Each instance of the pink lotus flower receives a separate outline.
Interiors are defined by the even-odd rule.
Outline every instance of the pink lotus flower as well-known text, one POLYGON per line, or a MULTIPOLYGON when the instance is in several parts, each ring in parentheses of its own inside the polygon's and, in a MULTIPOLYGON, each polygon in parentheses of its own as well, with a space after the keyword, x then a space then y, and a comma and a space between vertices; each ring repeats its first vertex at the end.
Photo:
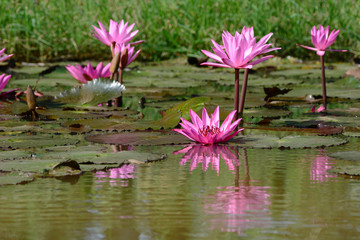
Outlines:
POLYGON ((298 45, 300 46, 307 49, 314 51, 316 51, 317 55, 322 56, 325 54, 325 51, 330 51, 347 52, 347 50, 342 50, 326 49, 334 43, 338 35, 340 30, 335 31, 335 28, 329 35, 329 26, 325 29, 321 24, 318 31, 315 26, 312 27, 311 34, 312 42, 315 47, 316 48, 302 45, 298 45))
POLYGON ((250 61, 257 56, 271 51, 280 49, 282 48, 269 48, 272 44, 265 44, 270 38, 273 34, 272 32, 268 34, 262 38, 256 44, 256 38, 254 35, 253 27, 249 28, 244 27, 241 34, 236 31, 234 37, 228 32, 226 31, 222 34, 223 46, 212 40, 214 47, 213 49, 214 53, 204 50, 201 51, 208 57, 213 59, 219 63, 206 62, 201 64, 209 66, 231 68, 237 69, 244 68, 252 68, 253 66, 273 57, 273 55, 266 56, 251 62, 250 61))
POLYGON ((92 81, 93 79, 102 78, 108 78, 111 74, 109 70, 110 66, 110 63, 108 64, 104 67, 102 62, 101 62, 97 65, 96 69, 93 68, 89 62, 88 65, 83 68, 78 64, 77 63, 75 68, 75 66, 67 65, 66 68, 75 79, 82 83, 87 83, 88 81, 92 81))
POLYGON ((1 75, 0 76, 0 91, 2 91, 4 87, 5 87, 11 77, 11 75, 7 75, 3 74, 1 75))
POLYGON ((242 119, 238 119, 231 124, 232 121, 237 111, 235 110, 230 113, 226 118, 222 125, 220 127, 220 116, 219 105, 213 113, 210 119, 205 108, 203 108, 202 117, 202 121, 200 118, 191 108, 190 111, 190 116, 193 123, 190 122, 182 118, 180 118, 183 122, 179 124, 184 128, 182 129, 172 129, 181 134, 194 141, 204 144, 211 144, 219 142, 225 142, 227 141, 243 130, 243 128, 238 130, 234 131, 241 120, 242 119))
POLYGON ((7 48, 2 48, 4 49, 0 50, 0 62, 7 60, 13 56, 15 54, 6 55, 2 57, 1 57, 4 53, 6 49, 7 48))
POLYGON ((186 153, 182 158, 179 163, 181 165, 186 165, 187 161, 191 161, 190 166, 190 172, 197 168, 198 165, 202 164, 202 171, 206 172, 210 164, 212 169, 216 171, 219 176, 220 168, 220 156, 224 161, 230 171, 234 171, 236 166, 240 165, 238 158, 231 150, 229 146, 218 145, 214 144, 210 145, 193 144, 181 150, 175 152, 172 154, 181 154, 186 153))
POLYGON ((315 105, 314 104, 312 108, 311 107, 311 112, 314 113, 316 112, 314 111, 319 112, 321 112, 325 110, 325 107, 321 105, 321 107, 320 105, 318 109, 317 110, 315 105))
POLYGON ((120 67, 123 69, 136 59, 139 54, 141 50, 139 50, 136 52, 134 52, 135 48, 136 47, 133 47, 129 44, 116 44, 114 50, 114 55, 115 55, 120 51, 122 54, 127 48, 127 59, 121 59, 120 62, 120 67))
POLYGON ((8 82, 11 77, 11 75, 7 75, 3 74, 1 75, 0 76, 0 99, 5 99, 14 98, 16 95, 16 91, 20 89, 15 89, 5 92, 1 92, 4 88, 8 82))
MULTIPOLYGON (((93 25, 94 31, 94 36, 100 41, 105 44, 109 46, 112 46, 116 44, 114 43, 121 44, 125 44, 132 40, 132 39, 138 32, 138 30, 131 32, 134 27, 134 23, 129 26, 128 27, 128 22, 125 23, 123 19, 119 23, 115 21, 111 20, 110 21, 109 31, 107 31, 103 24, 99 21, 98 22, 100 29, 94 26, 93 25)), ((143 40, 131 43, 133 45, 135 45, 144 42, 143 40)))

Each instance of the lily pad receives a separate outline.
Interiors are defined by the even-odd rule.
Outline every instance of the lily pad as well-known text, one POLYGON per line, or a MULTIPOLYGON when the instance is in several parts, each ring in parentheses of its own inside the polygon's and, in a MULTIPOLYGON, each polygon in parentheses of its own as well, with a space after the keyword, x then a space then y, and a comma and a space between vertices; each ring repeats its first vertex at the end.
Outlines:
POLYGON ((330 154, 328 155, 331 157, 338 159, 348 160, 353 161, 360 161, 360 151, 348 151, 344 152, 338 152, 330 154))
POLYGON ((344 166, 337 166, 329 170, 328 171, 328 172, 333 173, 341 174, 346 175, 356 176, 360 176, 360 166, 354 165, 348 165, 344 166))
POLYGON ((358 137, 359 139, 360 135, 360 132, 344 132, 343 135, 350 137, 358 137))
POLYGON ((0 186, 5 185, 10 185, 25 184, 34 181, 35 179, 33 175, 34 174, 30 174, 19 172, 14 172, 10 173, 0 173, 0 186))
POLYGON ((5 158, 12 160, 0 160, 0 171, 11 172, 34 173, 38 177, 55 177, 80 174, 85 171, 101 170, 107 168, 117 167, 123 164, 131 163, 134 164, 146 163, 163 160, 167 157, 163 154, 156 154, 145 152, 131 151, 109 152, 103 152, 109 150, 107 147, 94 145, 92 146, 72 147, 70 146, 52 147, 36 151, 26 157, 19 154, 16 158, 12 153, 10 157, 5 154, 9 152, 19 153, 19 151, 4 151, 5 158))
POLYGON ((29 135, 14 136, 10 138, 7 136, 0 136, 0 149, 15 149, 24 148, 22 149, 37 147, 57 146, 64 145, 71 145, 75 144, 79 142, 79 139, 74 137, 61 135, 47 135, 43 134, 45 135, 29 135))
POLYGON ((272 126, 281 126, 292 127, 305 128, 309 127, 311 128, 315 128, 321 125, 328 126, 351 126, 353 127, 360 126, 360 123, 359 118, 355 117, 348 117, 336 116, 326 115, 322 116, 320 115, 314 116, 314 115, 310 118, 309 116, 308 118, 303 116, 304 117, 289 119, 283 119, 273 120, 271 123, 272 126))
POLYGON ((287 136, 283 138, 278 138, 277 136, 261 135, 246 135, 244 136, 238 136, 232 139, 229 143, 243 147, 254 148, 278 148, 283 149, 283 148, 287 149, 304 148, 318 148, 335 146, 347 143, 347 140, 342 139, 333 137, 311 136, 287 136))
POLYGON ((85 139, 92 142, 109 144, 124 145, 172 145, 183 144, 191 142, 190 140, 183 136, 179 134, 175 133, 170 133, 172 134, 161 132, 125 132, 127 133, 113 134, 106 134, 86 137, 88 138, 85 139))
POLYGON ((18 150, 14 150, 12 151, 0 151, 0 159, 3 160, 11 160, 15 159, 30 158, 32 155, 33 154, 29 151, 18 150))

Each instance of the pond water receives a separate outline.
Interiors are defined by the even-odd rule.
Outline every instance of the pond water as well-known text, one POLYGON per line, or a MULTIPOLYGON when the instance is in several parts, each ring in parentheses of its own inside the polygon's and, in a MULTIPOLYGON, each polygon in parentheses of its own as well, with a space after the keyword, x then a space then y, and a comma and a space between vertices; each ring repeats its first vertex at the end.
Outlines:
MULTIPOLYGON (((360 181, 339 176, 326 172, 337 161, 327 156, 330 150, 314 149, 293 150, 232 148, 223 146, 214 153, 207 156, 206 145, 193 150, 199 155, 194 154, 189 158, 173 153, 184 148, 179 146, 156 147, 156 151, 168 153, 168 158, 164 161, 130 167, 121 174, 100 172, 59 179, 48 178, 38 179, 30 184, 13 186, 4 186, 0 188, 0 232, 3 239, 232 239, 236 238, 251 239, 358 239, 360 228, 360 181)), ((332 148, 331 151, 345 150, 359 146, 359 140, 346 145, 332 148)), ((147 151, 150 149, 143 146, 141 150, 147 151)))
MULTIPOLYGON (((210 146, 194 145, 171 130, 177 126, 180 116, 185 117, 190 108, 206 106, 210 113, 220 104, 222 121, 233 108, 233 76, 231 70, 220 70, 197 68, 171 61, 165 65, 140 65, 125 74, 124 109, 59 104, 48 98, 38 98, 40 121, 26 121, 20 114, 26 106, 25 102, 0 103, 0 239, 188 239, 359 239, 360 231, 360 167, 356 156, 360 156, 360 127, 358 119, 360 115, 359 81, 352 77, 344 77, 344 72, 353 66, 346 64, 336 64, 327 70, 329 99, 328 114, 310 112, 311 106, 321 104, 320 72, 316 64, 291 64, 275 58, 273 67, 262 66, 250 74, 244 114, 244 134, 227 144, 210 146), (264 94, 269 87, 271 94, 264 94), (265 69, 277 69, 269 72, 265 69)), ((77 84, 61 66, 39 81, 38 90, 53 97, 77 84)), ((43 68, 25 67, 13 70, 14 79, 8 87, 23 88, 29 84, 34 87, 43 68)))

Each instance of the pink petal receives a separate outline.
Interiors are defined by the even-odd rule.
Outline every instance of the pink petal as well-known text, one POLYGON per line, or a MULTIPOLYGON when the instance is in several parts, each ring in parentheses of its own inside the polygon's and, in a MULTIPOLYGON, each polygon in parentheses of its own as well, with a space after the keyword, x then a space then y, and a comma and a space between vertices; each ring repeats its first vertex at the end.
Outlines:
POLYGON ((309 50, 315 51, 319 51, 317 50, 319 49, 311 47, 302 45, 297 45, 299 46, 309 50))
POLYGON ((222 62, 221 58, 217 55, 205 50, 201 50, 204 54, 210 58, 211 58, 221 63, 222 63, 222 62))
POLYGON ((190 116, 193 123, 197 129, 201 128, 203 127, 202 122, 202 121, 198 115, 191 109, 190 110, 190 116))
POLYGON ((239 67, 234 65, 236 64, 232 63, 234 62, 229 59, 223 58, 222 60, 224 63, 225 64, 231 67, 232 68, 237 68, 239 67))
POLYGON ((249 63, 249 65, 253 65, 251 66, 258 64, 271 58, 275 56, 271 55, 267 55, 269 56, 265 56, 261 58, 249 63))
POLYGON ((326 51, 330 51, 339 52, 346 52, 349 50, 342 50, 330 49, 326 49, 326 51))
POLYGON ((207 66, 220 67, 229 68, 233 68, 233 67, 223 64, 215 63, 207 62, 203 62, 205 63, 201 63, 200 65, 207 66))
POLYGON ((322 56, 325 54, 325 51, 320 51, 320 50, 316 52, 317 55, 322 56))
POLYGON ((233 120, 237 111, 235 110, 233 110, 226 118, 222 124, 220 128, 221 133, 222 132, 226 130, 233 120))
POLYGON ((210 119, 208 114, 204 106, 202 113, 202 116, 203 126, 210 126, 210 119))

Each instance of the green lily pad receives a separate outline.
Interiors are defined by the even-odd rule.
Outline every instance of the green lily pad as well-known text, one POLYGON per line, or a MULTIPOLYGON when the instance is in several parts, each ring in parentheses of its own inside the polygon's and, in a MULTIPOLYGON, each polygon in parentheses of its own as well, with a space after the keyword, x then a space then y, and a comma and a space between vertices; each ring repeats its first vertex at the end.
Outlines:
POLYGON ((10 160, 17 159, 28 158, 32 156, 32 153, 29 151, 18 150, 14 150, 12 151, 0 151, 0 159, 3 160, 10 160))
POLYGON ((108 112, 100 112, 80 111, 69 111, 65 109, 61 109, 55 108, 53 109, 45 109, 37 110, 37 112, 43 116, 42 118, 48 117, 50 119, 93 119, 91 118, 101 119, 110 117, 112 114, 108 112))
POLYGON ((21 148, 23 149, 37 147, 57 146, 64 145, 73 145, 80 141, 79 140, 79 139, 74 137, 62 135, 48 135, 44 134, 44 135, 29 135, 14 136, 10 138, 7 136, 0 136, 0 149, 17 149, 21 148))
POLYGON ((360 176, 360 166, 352 165, 349 165, 345 166, 337 166, 329 170, 328 171, 328 172, 333 173, 341 174, 346 175, 356 176, 360 176))
POLYGON ((103 152, 110 150, 104 146, 92 145, 94 146, 83 146, 79 147, 69 146, 50 147, 50 148, 36 150, 30 154, 24 150, 25 156, 21 154, 20 150, 14 151, 6 151, 1 153, 5 159, 12 159, 10 160, 0 160, 0 171, 11 172, 34 173, 36 177, 55 177, 81 174, 85 171, 104 170, 102 169, 117 167, 121 165, 130 163, 135 164, 146 163, 163 160, 167 157, 163 154, 156 154, 145 152, 131 151, 109 152, 103 152))
POLYGON ((313 115, 309 117, 303 116, 299 118, 285 119, 286 118, 282 119, 273 120, 271 123, 272 126, 279 126, 292 127, 305 128, 309 127, 312 128, 320 126, 318 125, 330 126, 334 126, 334 127, 338 126, 342 127, 347 126, 351 126, 353 127, 360 126, 360 123, 359 118, 355 117, 349 117, 337 116, 325 115, 323 116, 319 114, 317 115, 313 115))
POLYGON ((0 173, 0 186, 5 185, 10 185, 25 184, 34 181, 35 179, 33 175, 34 174, 30 174, 19 172, 14 172, 10 173, 0 173))
POLYGON ((343 135, 350 137, 358 137, 359 139, 360 135, 360 132, 344 132, 343 135))
POLYGON ((348 160, 353 161, 360 161, 360 151, 348 151, 344 152, 338 152, 330 154, 328 155, 331 157, 338 159, 348 160))
POLYGON ((44 173, 45 175, 48 171, 52 170, 53 166, 54 166, 60 162, 60 161, 55 159, 49 160, 41 160, 34 158, 28 158, 28 159, 6 160, 0 161, 0 170, 5 171, 11 172, 18 171, 25 172, 29 172, 41 174, 44 173))
POLYGON ((110 144, 123 145, 158 145, 185 144, 191 142, 190 140, 183 136, 174 132, 175 133, 151 132, 124 132, 126 133, 114 134, 106 134, 86 137, 86 140, 93 142, 100 143, 110 144))
POLYGON ((311 136, 287 136, 283 138, 278 138, 277 136, 261 135, 247 135, 243 136, 237 136, 228 142, 233 145, 237 145, 242 147, 255 148, 280 148, 280 149, 284 148, 288 149, 303 148, 315 148, 328 147, 340 145, 347 143, 347 140, 342 139, 333 137, 311 136))

